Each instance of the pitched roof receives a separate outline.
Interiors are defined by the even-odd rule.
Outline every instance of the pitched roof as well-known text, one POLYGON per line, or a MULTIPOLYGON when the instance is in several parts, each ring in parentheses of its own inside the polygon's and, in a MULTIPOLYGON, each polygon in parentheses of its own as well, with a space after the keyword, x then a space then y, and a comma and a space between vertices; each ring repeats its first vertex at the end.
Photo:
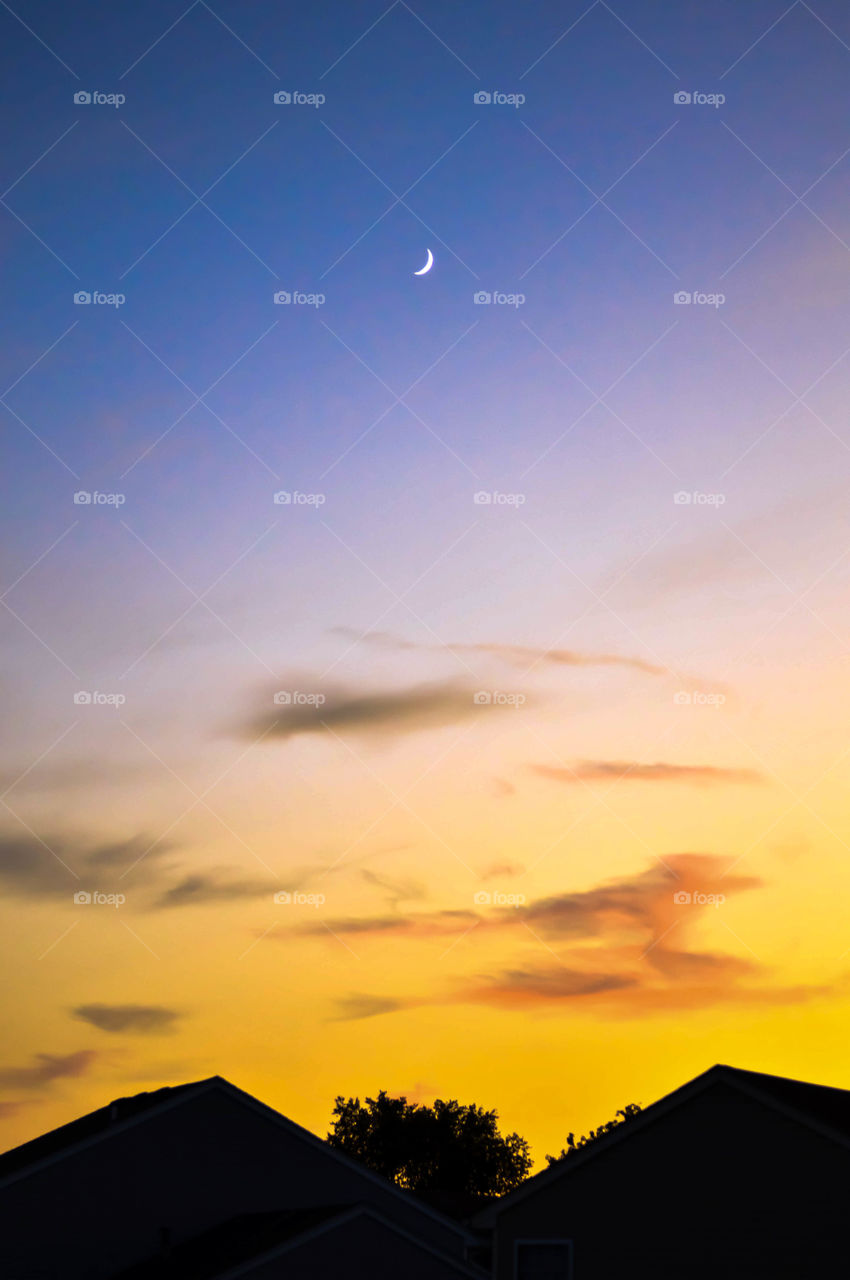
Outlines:
POLYGON ((259 1113, 292 1136, 324 1152, 328 1158, 355 1171, 365 1180, 373 1183, 467 1241, 474 1238, 470 1229, 371 1170, 365 1165, 333 1147, 317 1136, 220 1076, 115 1100, 106 1106, 0 1155, 0 1184, 33 1174, 41 1167, 117 1134, 155 1114, 159 1114, 205 1092, 216 1090, 259 1113))
POLYGON ((208 1084, 217 1077, 206 1080, 168 1087, 114 1100, 107 1105, 33 1139, 0 1155, 0 1180, 41 1160, 58 1154, 88 1139, 97 1137, 116 1125, 208 1084))
POLYGON ((491 1227, 500 1212, 541 1188, 579 1171, 587 1161, 603 1155, 665 1115, 716 1084, 723 1083, 830 1139, 850 1148, 850 1091, 717 1064, 584 1147, 529 1179, 518 1188, 482 1210, 472 1221, 477 1227, 491 1227))

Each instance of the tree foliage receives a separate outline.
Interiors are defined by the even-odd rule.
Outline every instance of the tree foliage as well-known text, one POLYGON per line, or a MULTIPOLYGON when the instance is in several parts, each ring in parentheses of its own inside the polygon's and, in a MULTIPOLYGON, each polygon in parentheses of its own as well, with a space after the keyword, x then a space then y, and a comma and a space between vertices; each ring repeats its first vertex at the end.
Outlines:
POLYGON ((556 1156, 546 1155, 547 1162, 550 1167, 585 1147, 605 1134, 619 1127, 641 1111, 641 1107, 637 1104, 629 1104, 623 1109, 616 1112, 615 1118, 576 1140, 573 1132, 567 1135, 567 1146, 556 1156))
POLYGON ((500 1196, 517 1187, 528 1175, 532 1163, 527 1141, 514 1132, 504 1137, 498 1130, 498 1112, 437 1099, 432 1107, 408 1102, 406 1097, 392 1097, 382 1090, 376 1098, 366 1098, 364 1106, 358 1098, 336 1097, 328 1143, 400 1186, 420 1194, 435 1193, 473 1198, 500 1196))

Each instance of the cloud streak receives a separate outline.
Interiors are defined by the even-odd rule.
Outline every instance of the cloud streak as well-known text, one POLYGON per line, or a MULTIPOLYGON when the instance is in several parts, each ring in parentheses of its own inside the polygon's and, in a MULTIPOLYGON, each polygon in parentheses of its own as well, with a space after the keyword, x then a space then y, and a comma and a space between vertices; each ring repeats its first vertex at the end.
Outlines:
POLYGON ((160 1006, 149 1006, 132 1004, 112 1005, 93 1003, 76 1007, 70 1012, 75 1019, 86 1022, 100 1030, 113 1034, 126 1033, 146 1035, 167 1034, 176 1030, 175 1025, 182 1015, 178 1011, 160 1006))
POLYGON ((761 783, 764 779, 756 770, 703 765, 681 765, 665 762, 645 764, 634 761, 607 761, 592 760, 576 762, 572 767, 555 767, 536 763, 530 767, 538 776, 564 783, 603 781, 684 782, 702 785, 721 783, 761 783))
POLYGON ((386 650, 476 654, 493 657, 516 668, 527 669, 539 665, 548 665, 574 667, 618 667, 653 676, 670 674, 666 668, 639 658, 602 652, 587 653, 561 648, 552 649, 495 642, 454 642, 441 645, 410 641, 387 632, 377 631, 361 633, 352 628, 339 626, 332 629, 332 633, 341 635, 350 640, 386 650))
POLYGON ((444 727, 473 717, 491 714, 503 709, 499 703, 482 706, 475 702, 475 690, 457 682, 443 681, 390 690, 362 692, 339 689, 314 690, 324 701, 318 704, 295 702, 256 712, 240 728, 241 737, 288 739, 308 733, 357 731, 374 735, 391 736, 444 727))
POLYGON ((43 842, 32 835, 0 834, 0 885, 8 895, 34 900, 73 903, 76 892, 122 894, 129 909, 156 910, 215 904, 253 898, 270 900, 275 890, 297 888, 311 873, 310 869, 289 873, 287 883, 281 883, 271 874, 266 879, 237 876, 229 867, 218 867, 195 872, 182 869, 166 859, 174 852, 173 847, 140 835, 105 845, 90 845, 78 839, 49 834, 43 842))
POLYGON ((32 1063, 26 1066, 0 1068, 0 1086, 11 1088, 28 1089, 40 1089, 59 1079, 76 1078, 85 1075, 97 1056, 95 1050, 82 1050, 66 1055, 36 1054, 32 1063))
MULTIPOLYGON (((734 894, 763 887, 761 879, 738 872, 725 873, 730 861, 711 854, 683 853, 669 855, 664 864, 578 892, 555 894, 520 905, 467 911, 440 911, 371 918, 346 918, 327 922, 335 933, 353 932, 378 937, 388 931, 415 941, 440 935, 457 937, 472 930, 509 936, 524 948, 517 961, 489 973, 456 979, 448 988, 436 993, 399 997, 394 1006, 470 1004, 510 1010, 575 1008, 614 1018, 633 1018, 720 1005, 780 1005, 807 1002, 829 993, 819 986, 770 987, 768 969, 758 959, 691 947, 692 930, 734 894)), ((367 1017, 395 1011, 360 995, 357 1017, 367 1017)), ((303 926, 301 933, 328 933, 324 925, 303 926)), ((339 1017, 347 1016, 344 1002, 338 1004, 339 1017)))

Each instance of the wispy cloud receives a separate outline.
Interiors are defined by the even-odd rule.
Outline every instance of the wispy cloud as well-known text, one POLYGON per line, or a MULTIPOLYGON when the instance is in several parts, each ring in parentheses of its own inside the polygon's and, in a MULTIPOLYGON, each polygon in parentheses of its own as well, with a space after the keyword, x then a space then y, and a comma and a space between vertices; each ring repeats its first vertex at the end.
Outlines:
POLYGON ((98 1055, 95 1050, 81 1050, 67 1055, 35 1054, 30 1065, 24 1066, 0 1068, 0 1086, 11 1088, 30 1089, 40 1089, 59 1079, 80 1077, 87 1072, 98 1055))
POLYGON ((384 631, 371 631, 364 634, 348 627, 338 626, 330 630, 349 640, 388 650, 446 653, 466 653, 493 657, 516 668, 525 669, 539 665, 550 665, 574 667, 621 667, 654 676, 668 675, 666 668, 637 657, 600 652, 590 653, 561 648, 547 648, 492 642, 456 642, 437 644, 412 641, 384 631))
POLYGON ((212 904, 253 898, 270 900, 276 890, 298 888, 316 868, 290 871, 283 883, 270 874, 267 878, 239 876, 231 867, 216 867, 194 872, 176 864, 174 847, 141 835, 104 845, 90 844, 78 838, 49 832, 43 841, 28 834, 0 834, 0 885, 9 894, 27 899, 73 903, 76 893, 122 894, 128 909, 154 910, 212 904))
POLYGON ((731 783, 759 783, 765 779, 755 770, 704 765, 681 765, 665 762, 646 764, 633 761, 591 761, 577 761, 571 767, 557 767, 540 764, 534 764, 529 767, 539 776, 563 783, 572 783, 586 781, 612 781, 687 782, 698 784, 731 783))
MULTIPOLYGON (((723 1005, 796 1004, 828 994, 824 986, 771 986, 769 969, 756 957, 697 949, 689 944, 696 924, 712 917, 733 894, 762 887, 761 879, 738 872, 725 873, 731 860, 708 854, 668 854, 664 864, 578 892, 555 894, 519 905, 457 912, 445 911, 329 922, 335 932, 383 933, 386 929, 415 940, 467 931, 499 932, 523 947, 518 961, 477 977, 464 977, 436 992, 399 996, 395 1006, 405 1008, 423 1004, 475 1004, 511 1010, 556 1008, 574 1003, 600 1016, 626 1018, 723 1005)), ((361 994, 358 1017, 376 1016, 394 1009, 370 1005, 361 994)), ((318 933, 315 925, 301 931, 318 933)))
MULTIPOLYGON (((76 891, 117 892, 123 874, 133 868, 133 885, 142 886, 162 873, 161 860, 171 852, 171 846, 164 842, 155 845, 151 839, 141 835, 107 844, 90 844, 75 837, 49 833, 41 840, 28 834, 0 833, 0 883, 8 893, 24 898, 70 900, 76 891)), ((127 881, 122 881, 120 888, 127 894, 127 881)))
POLYGON ((464 684, 449 681, 430 683, 397 689, 362 692, 324 687, 317 681, 313 692, 325 700, 317 704, 293 701, 285 705, 274 705, 271 692, 267 692, 264 700, 265 708, 258 710, 239 728, 242 737, 289 738, 309 733, 356 731, 376 735, 392 736, 423 730, 440 728, 467 719, 504 710, 498 703, 481 707, 475 700, 475 690, 464 684))
POLYGON ((156 908, 173 908, 204 905, 252 898, 269 900, 274 891, 284 888, 295 888, 293 884, 282 884, 272 878, 234 878, 226 868, 211 871, 191 873, 186 875, 159 895, 152 905, 156 908))
POLYGON ((360 1020, 381 1014, 396 1011, 411 1005, 403 1000, 369 995, 352 994, 336 1000, 336 1013, 329 1021, 349 1021, 360 1020))

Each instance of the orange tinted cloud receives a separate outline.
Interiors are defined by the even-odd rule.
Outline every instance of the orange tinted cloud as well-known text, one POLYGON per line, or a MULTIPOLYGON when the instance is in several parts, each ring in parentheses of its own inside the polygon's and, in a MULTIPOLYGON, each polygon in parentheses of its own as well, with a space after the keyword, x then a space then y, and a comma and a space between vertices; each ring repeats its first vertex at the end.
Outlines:
POLYGON ((630 780, 635 781, 681 781, 699 784, 724 783, 753 783, 763 781, 762 776, 754 770, 702 765, 680 765, 663 762, 644 764, 632 761, 580 761, 571 767, 556 767, 538 764, 530 765, 531 769, 539 776, 566 783, 586 781, 630 780))
MULTIPOLYGON (((422 1004, 478 1004, 502 1008, 555 1007, 575 1001, 601 1015, 627 1017, 721 1004, 799 1003, 827 993, 822 987, 769 987, 767 968, 756 959, 693 949, 688 945, 693 927, 709 912, 720 909, 730 895, 763 885, 756 876, 725 872, 731 860, 708 854, 683 853, 668 855, 664 864, 576 893, 556 894, 514 907, 499 907, 485 911, 445 911, 330 921, 326 926, 336 932, 380 933, 389 930, 415 940, 478 929, 508 931, 526 948, 535 941, 548 953, 544 962, 523 960, 493 973, 458 979, 450 990, 389 1000, 386 1009, 359 995, 358 1018, 422 1004)), ((318 934, 324 925, 304 925, 298 932, 318 934)), ((339 1017, 350 1016, 341 1003, 339 1017)))

